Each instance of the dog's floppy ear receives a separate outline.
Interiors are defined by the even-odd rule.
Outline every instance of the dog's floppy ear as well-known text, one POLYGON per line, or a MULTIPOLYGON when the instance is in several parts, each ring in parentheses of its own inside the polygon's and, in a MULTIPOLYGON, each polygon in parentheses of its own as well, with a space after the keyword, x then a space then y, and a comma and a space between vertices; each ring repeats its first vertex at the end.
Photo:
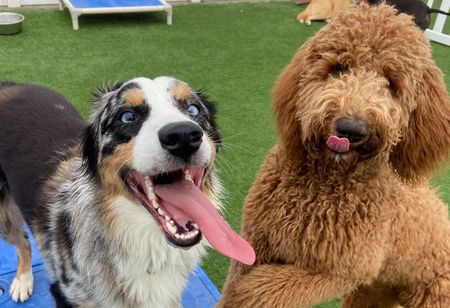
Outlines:
POLYGON ((437 68, 435 64, 430 62, 424 73, 415 93, 415 100, 417 107, 410 116, 409 124, 404 130, 400 141, 393 150, 390 157, 390 161, 393 167, 402 179, 411 182, 415 182, 432 174, 448 156, 450 147, 450 99, 446 90, 441 71, 437 68))
POLYGON ((95 123, 90 123, 86 128, 84 132, 82 148, 83 159, 88 172, 92 175, 97 175, 98 159, 99 151, 98 130, 96 127, 95 123))
POLYGON ((300 78, 300 74, 304 64, 304 57, 302 51, 298 51, 291 61, 278 77, 273 90, 273 107, 276 117, 280 142, 289 157, 294 158, 298 160, 302 158, 301 135, 301 128, 296 116, 297 112, 298 97, 300 78))
POLYGON ((84 131, 82 149, 83 157, 87 170, 90 174, 95 175, 97 174, 98 160, 101 153, 100 152, 99 138, 102 133, 102 115, 108 106, 108 103, 113 93, 119 89, 123 85, 122 81, 111 85, 108 84, 98 88, 96 92, 93 93, 94 98, 93 103, 93 110, 91 115, 90 122, 84 131))

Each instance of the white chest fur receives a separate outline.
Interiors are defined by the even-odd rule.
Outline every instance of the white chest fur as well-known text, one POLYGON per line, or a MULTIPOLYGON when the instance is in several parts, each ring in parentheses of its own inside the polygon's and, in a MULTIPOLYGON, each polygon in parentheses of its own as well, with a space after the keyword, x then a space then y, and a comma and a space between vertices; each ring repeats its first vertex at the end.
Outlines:
POLYGON ((188 277, 205 252, 205 241, 203 240, 193 247, 186 249, 175 247, 167 241, 158 224, 142 205, 132 202, 123 196, 119 196, 113 202, 113 209, 116 215, 115 231, 111 239, 119 252, 115 257, 116 270, 124 291, 133 302, 141 303, 146 307, 173 307, 178 304, 182 292, 186 284, 188 277))

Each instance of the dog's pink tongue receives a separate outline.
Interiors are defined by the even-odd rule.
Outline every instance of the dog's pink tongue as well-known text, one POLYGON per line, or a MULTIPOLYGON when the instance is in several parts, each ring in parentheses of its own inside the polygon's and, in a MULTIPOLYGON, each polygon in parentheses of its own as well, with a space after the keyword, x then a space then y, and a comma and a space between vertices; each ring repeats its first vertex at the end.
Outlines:
POLYGON ((192 181, 182 180, 171 184, 155 185, 154 190, 156 194, 161 199, 162 205, 170 214, 172 209, 174 213, 184 213, 189 219, 198 224, 199 228, 212 246, 219 252, 224 255, 248 265, 254 264, 255 258, 255 252, 248 242, 233 230, 221 216, 213 205, 192 181))
POLYGON ((349 151, 350 143, 348 139, 346 138, 342 138, 333 135, 329 137, 326 143, 329 148, 334 151, 340 153, 344 153, 349 151))

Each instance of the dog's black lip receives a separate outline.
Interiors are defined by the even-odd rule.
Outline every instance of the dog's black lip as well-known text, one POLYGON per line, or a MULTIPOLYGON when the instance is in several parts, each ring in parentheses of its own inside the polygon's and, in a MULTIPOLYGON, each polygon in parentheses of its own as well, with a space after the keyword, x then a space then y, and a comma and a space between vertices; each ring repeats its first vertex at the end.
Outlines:
POLYGON ((343 134, 337 133, 334 135, 340 138, 347 138, 349 141, 351 146, 352 145, 358 145, 358 144, 363 142, 366 137, 366 135, 356 135, 350 136, 346 134, 343 134))
POLYGON ((192 239, 188 241, 180 240, 175 239, 164 232, 168 241, 169 242, 177 247, 184 248, 189 248, 199 243, 202 238, 202 234, 200 230, 197 235, 192 239))

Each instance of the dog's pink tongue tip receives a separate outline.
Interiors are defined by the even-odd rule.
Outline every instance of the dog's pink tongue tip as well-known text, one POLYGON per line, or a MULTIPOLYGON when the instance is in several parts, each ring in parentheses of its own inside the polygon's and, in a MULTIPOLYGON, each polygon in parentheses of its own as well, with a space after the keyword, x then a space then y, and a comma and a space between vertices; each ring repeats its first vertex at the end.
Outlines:
POLYGON ((250 244, 238 234, 233 231, 225 237, 221 239, 224 242, 220 244, 215 240, 211 240, 210 236, 205 235, 210 243, 217 251, 226 256, 233 259, 238 261, 246 265, 252 265, 256 259, 256 255, 254 250, 250 244))
POLYGON ((339 153, 343 153, 348 152, 350 147, 350 143, 348 139, 344 137, 345 138, 341 138, 333 135, 328 138, 326 143, 329 148, 334 151, 339 153))
POLYGON ((247 242, 239 235, 233 231, 233 232, 224 237, 220 239, 214 239, 209 235, 205 234, 205 236, 208 240, 212 247, 225 256, 238 261, 246 265, 251 265, 256 261, 256 256, 254 250, 251 245, 247 242))
POLYGON ((222 254, 250 266, 255 262, 255 252, 248 242, 233 230, 225 220, 223 219, 214 206, 204 195, 196 185, 192 181, 183 180, 171 184, 159 185, 155 185, 154 190, 163 203, 164 207, 170 212, 171 208, 183 212, 188 219, 193 221, 198 224, 200 230, 206 238, 212 247, 222 254))

